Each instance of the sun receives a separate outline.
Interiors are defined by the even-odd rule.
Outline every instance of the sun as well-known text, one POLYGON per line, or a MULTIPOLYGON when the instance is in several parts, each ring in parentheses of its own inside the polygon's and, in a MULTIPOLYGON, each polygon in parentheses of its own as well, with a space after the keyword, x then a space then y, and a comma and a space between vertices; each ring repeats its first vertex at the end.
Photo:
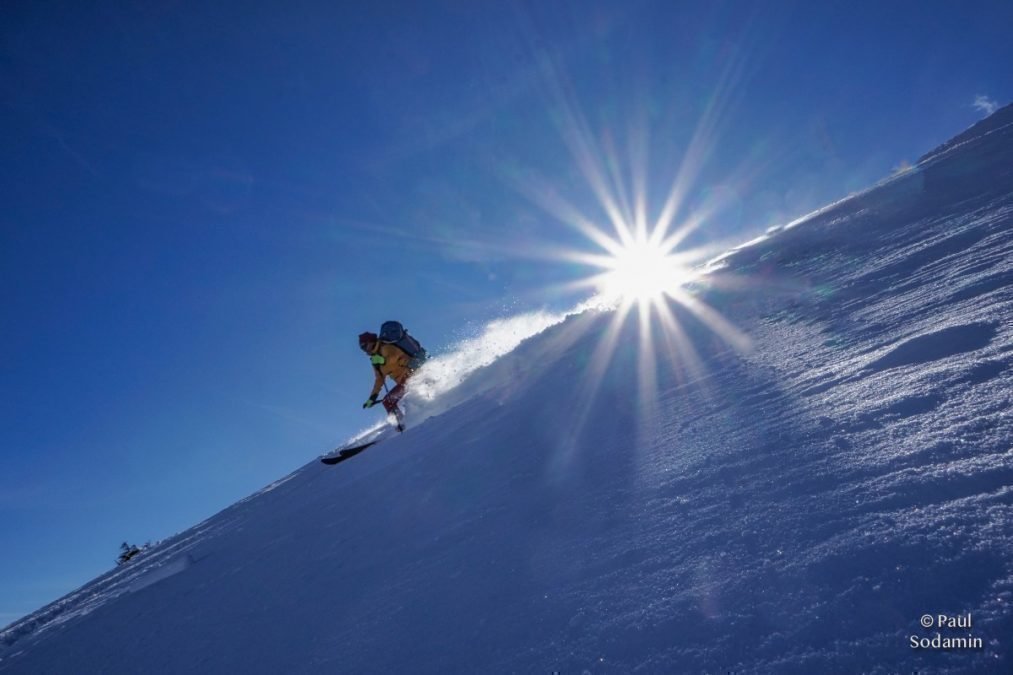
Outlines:
POLYGON ((692 275, 690 269, 684 266, 677 255, 673 254, 665 245, 640 237, 615 250, 610 258, 603 261, 604 272, 597 278, 597 286, 604 297, 623 303, 645 304, 659 301, 689 281, 692 275))

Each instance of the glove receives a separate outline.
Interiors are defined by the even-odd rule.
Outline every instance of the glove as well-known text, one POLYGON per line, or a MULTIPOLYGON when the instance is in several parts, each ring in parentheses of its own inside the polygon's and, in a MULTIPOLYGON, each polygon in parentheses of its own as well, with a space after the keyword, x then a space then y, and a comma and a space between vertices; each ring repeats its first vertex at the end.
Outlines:
POLYGON ((372 364, 377 366, 384 365, 386 360, 382 355, 378 354, 373 354, 370 359, 372 364))
POLYGON ((370 396, 368 400, 362 405, 363 409, 367 409, 373 407, 377 402, 377 395, 375 394, 370 396))

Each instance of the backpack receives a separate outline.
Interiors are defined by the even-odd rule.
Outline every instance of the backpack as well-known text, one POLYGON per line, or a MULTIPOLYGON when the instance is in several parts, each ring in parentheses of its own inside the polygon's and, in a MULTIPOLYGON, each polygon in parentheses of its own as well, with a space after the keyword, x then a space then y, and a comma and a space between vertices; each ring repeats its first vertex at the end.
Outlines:
POLYGON ((395 345, 403 351, 410 357, 414 359, 421 357, 421 361, 425 359, 426 351, 415 338, 409 335, 401 323, 397 321, 386 321, 381 326, 379 334, 379 340, 384 343, 395 345))

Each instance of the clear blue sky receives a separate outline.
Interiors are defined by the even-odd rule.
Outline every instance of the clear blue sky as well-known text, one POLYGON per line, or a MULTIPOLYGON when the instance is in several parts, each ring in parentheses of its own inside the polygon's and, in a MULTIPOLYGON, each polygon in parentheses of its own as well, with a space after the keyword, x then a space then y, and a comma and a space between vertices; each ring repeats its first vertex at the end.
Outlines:
POLYGON ((0 625, 31 611, 111 567, 119 542, 162 538, 195 523, 323 452, 377 416, 360 409, 372 376, 356 347, 355 335, 397 317, 437 352, 493 318, 531 309, 569 306, 576 298, 553 287, 588 273, 544 254, 560 247, 594 249, 583 237, 534 203, 516 184, 524 182, 564 197, 594 219, 605 219, 566 139, 580 119, 600 152, 614 148, 622 176, 640 164, 656 212, 696 135, 699 164, 686 184, 686 211, 719 202, 721 206, 694 236, 694 243, 734 242, 875 182, 966 127, 1011 97, 1013 3, 1005 2, 745 2, 295 3, 6 3, 0 13, 0 195, 0 395, 0 625), (648 138, 646 161, 630 162, 631 130, 648 138))

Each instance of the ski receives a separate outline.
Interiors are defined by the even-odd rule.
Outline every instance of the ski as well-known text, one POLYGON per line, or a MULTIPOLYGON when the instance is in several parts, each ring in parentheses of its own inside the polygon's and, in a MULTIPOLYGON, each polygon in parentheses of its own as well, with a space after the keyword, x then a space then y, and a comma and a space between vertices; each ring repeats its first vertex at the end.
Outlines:
POLYGON ((397 406, 388 415, 387 425, 359 436, 357 444, 333 450, 320 458, 321 462, 328 465, 338 464, 360 453, 370 447, 382 441, 397 435, 405 431, 404 414, 397 406))
POLYGON ((342 462, 360 453, 379 442, 379 440, 375 440, 364 444, 343 449, 334 454, 330 454, 321 458, 320 461, 325 464, 332 465, 342 462))

